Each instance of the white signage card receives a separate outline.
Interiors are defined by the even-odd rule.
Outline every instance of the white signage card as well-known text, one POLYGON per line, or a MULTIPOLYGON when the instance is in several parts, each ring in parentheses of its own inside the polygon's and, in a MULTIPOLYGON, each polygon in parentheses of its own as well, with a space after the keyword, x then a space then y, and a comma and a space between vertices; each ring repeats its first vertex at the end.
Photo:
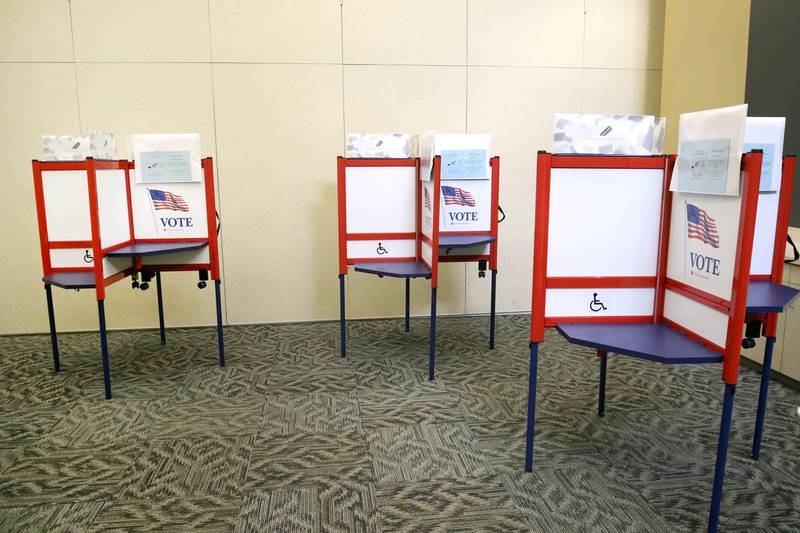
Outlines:
POLYGON ((440 219, 441 227, 445 231, 490 231, 492 210, 491 199, 491 190, 492 184, 491 180, 478 180, 465 179, 442 182, 441 188, 440 219))
POLYGON ((677 193, 673 196, 671 216, 667 273, 668 277, 726 300, 730 299, 732 287, 739 226, 741 197, 735 196, 677 193))
POLYGON ((198 182, 202 181, 201 147, 199 134, 134 134, 130 136, 128 143, 131 157, 135 162, 135 174, 137 183, 148 183, 157 184, 161 183, 198 182))
POLYGON ((652 155, 654 146, 655 117, 646 115, 563 114, 555 114, 554 122, 553 153, 607 154, 634 155, 652 155))
POLYGON ((422 179, 427 180, 431 178, 433 159, 437 155, 441 156, 441 180, 476 180, 489 179, 491 175, 490 162, 490 148, 491 136, 487 134, 441 134, 431 132, 420 136, 420 150, 422 179))
POLYGON ((722 108, 681 114, 679 125, 679 142, 678 155, 669 190, 694 193, 728 195, 738 195, 741 159, 747 104, 722 108))

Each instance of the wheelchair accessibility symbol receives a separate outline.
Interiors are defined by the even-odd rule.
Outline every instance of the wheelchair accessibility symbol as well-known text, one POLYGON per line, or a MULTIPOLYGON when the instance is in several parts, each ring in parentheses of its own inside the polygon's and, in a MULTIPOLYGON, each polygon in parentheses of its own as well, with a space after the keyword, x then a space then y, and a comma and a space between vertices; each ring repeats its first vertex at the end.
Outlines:
POLYGON ((383 247, 381 242, 379 242, 376 250, 377 254, 381 255, 388 254, 388 250, 387 250, 383 247))
POLYGON ((593 293, 593 298, 589 305, 591 311, 595 312, 599 312, 603 310, 607 310, 606 306, 597 298, 597 293, 593 293))
POLYGON ((88 249, 85 250, 85 254, 83 257, 83 261, 86 263, 92 263, 93 261, 93 257, 90 253, 88 249))

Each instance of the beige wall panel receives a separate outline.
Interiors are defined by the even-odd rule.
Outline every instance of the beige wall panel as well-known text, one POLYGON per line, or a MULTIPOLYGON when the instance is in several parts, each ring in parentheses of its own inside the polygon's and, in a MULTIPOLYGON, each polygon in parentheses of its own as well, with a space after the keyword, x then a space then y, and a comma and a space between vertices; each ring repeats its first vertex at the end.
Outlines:
POLYGON ((135 61, 194 62, 210 60, 209 26, 207 2, 195 0, 138 0, 134 1, 112 0, 72 0, 72 16, 75 47, 75 56, 78 61, 135 61))
MULTIPOLYGON (((491 132, 493 154, 501 156, 500 203, 508 217, 499 227, 498 289, 497 306, 498 312, 515 311, 526 311, 530 309, 531 293, 536 151, 551 149, 553 113, 580 111, 581 72, 574 69, 469 67, 469 132, 491 132)), ((475 265, 468 265, 467 270, 467 313, 488 313, 490 289, 489 278, 478 279, 475 265)))
POLYGON ((661 115, 667 116, 668 122, 664 149, 672 152, 676 150, 678 129, 668 124, 676 124, 681 113, 744 103, 750 11, 750 0, 668 0, 665 13, 663 72, 661 92, 661 115))
POLYGON ((219 160, 223 217, 223 243, 226 263, 228 318, 231 323, 276 322, 335 318, 338 314, 336 159, 343 147, 341 67, 320 65, 214 65, 214 72, 219 160))
MULTIPOLYGON (((3 244, 0 253, 0 277, 3 281, 3 298, 7 305, 0 306, 0 333, 23 333, 47 330, 47 314, 41 277, 42 268, 31 165, 31 159, 40 159, 42 155, 40 136, 45 133, 78 132, 79 126, 73 64, 13 64, 0 64, 0 147, 0 173, 3 177, 5 217, 9 223, 0 225, 0 240, 3 244)), ((64 307, 59 303, 59 312, 65 319, 76 312, 78 306, 64 307)), ((71 325, 87 326, 88 322, 72 320, 71 325)), ((76 304, 79 297, 70 302, 76 304)), ((75 294, 71 291, 64 296, 75 294)))
POLYGON ((547 0, 471 0, 468 5, 469 17, 468 61, 470 65, 517 66, 542 66, 581 67, 583 58, 584 22, 584 0, 565 0, 554 2, 547 0))
MULTIPOLYGON (((585 69, 584 73, 583 86, 583 113, 627 114, 650 114, 657 115, 659 111, 659 104, 661 72, 656 70, 585 69)), ((674 125, 668 122, 668 128, 674 125)))
MULTIPOLYGON (((117 136, 119 158, 128 158, 127 136, 133 133, 180 132, 195 132, 200 134, 203 154, 216 157, 211 76, 211 66, 207 64, 192 64, 104 63, 104 64, 77 64, 81 119, 84 130, 95 129, 113 132, 117 136)), ((186 273, 165 273, 162 277, 167 324, 171 326, 215 323, 213 289, 198 290, 196 286, 197 275, 186 273)), ((157 314, 153 313, 154 291, 141 292, 128 289, 110 292, 108 298, 109 327, 157 327, 157 314)), ((227 281, 223 270, 223 288, 227 281)), ((128 286, 129 280, 117 284, 128 286)), ((219 192, 219 176, 217 176, 217 189, 219 192)))
POLYGON ((585 66, 607 68, 661 68, 663 49, 665 0, 586 0, 585 66))
POLYGON ((400 3, 395 0, 345 0, 342 9, 344 63, 378 64, 466 65, 466 0, 441 0, 434 2, 426 0, 406 0, 400 3))
POLYGON ((211 26, 213 60, 223 62, 341 62, 341 9, 339 0, 210 0, 211 26))
MULTIPOLYGON (((345 129, 349 132, 399 132, 420 133, 431 131, 458 133, 465 131, 466 91, 464 67, 402 66, 345 66, 344 76, 345 98, 345 129)), ((366 317, 403 314, 404 285, 356 273, 348 282, 349 305, 348 312, 351 317, 366 317), (388 296, 374 296, 388 291, 388 296)), ((439 314, 464 313, 464 265, 453 264, 440 267, 437 305, 439 314)), ((416 314, 429 314, 430 296, 430 284, 421 280, 412 283, 412 312, 416 314)))
POLYGON ((27 0, 3 0, 0 4, 0 61, 69 61, 73 60, 72 40, 70 24, 69 0, 38 0, 34 2, 27 0))

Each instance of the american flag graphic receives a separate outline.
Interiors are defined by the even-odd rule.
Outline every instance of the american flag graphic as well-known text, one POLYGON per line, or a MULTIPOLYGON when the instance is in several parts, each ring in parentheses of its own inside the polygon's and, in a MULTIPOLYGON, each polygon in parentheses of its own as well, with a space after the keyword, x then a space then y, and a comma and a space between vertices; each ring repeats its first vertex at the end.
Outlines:
POLYGON ((445 201, 445 205, 457 205, 475 207, 476 203, 474 197, 467 191, 456 187, 446 186, 442 186, 441 189, 445 201))
POLYGON ((182 196, 165 191, 154 189, 149 189, 149 191, 152 203, 155 210, 167 210, 189 212, 189 206, 182 196))
POLYGON ((429 190, 427 188, 423 188, 424 192, 424 206, 426 210, 430 210, 431 208, 431 202, 429 190))
POLYGON ((688 238, 698 239, 714 248, 719 248, 719 236, 716 225, 715 219, 711 217, 703 210, 692 204, 687 203, 687 232, 688 238))

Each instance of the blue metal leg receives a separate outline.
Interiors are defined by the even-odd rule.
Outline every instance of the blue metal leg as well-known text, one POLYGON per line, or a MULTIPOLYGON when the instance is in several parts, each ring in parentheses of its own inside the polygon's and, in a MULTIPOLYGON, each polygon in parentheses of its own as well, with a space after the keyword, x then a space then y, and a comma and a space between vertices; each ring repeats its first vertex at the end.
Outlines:
POLYGON ((405 278, 405 330, 407 333, 410 329, 410 278, 405 278))
POLYGON ((339 274, 339 283, 340 305, 340 335, 341 357, 346 357, 346 334, 345 311, 345 283, 344 274, 339 274))
POLYGON ((526 442, 525 471, 531 472, 533 468, 533 447, 535 428, 536 394, 537 386, 538 350, 538 343, 530 343, 530 350, 529 388, 528 395, 528 408, 527 425, 526 442))
POLYGON ((709 519, 708 528, 708 532, 713 533, 717 531, 720 509, 729 438, 735 389, 735 385, 726 384, 725 389, 722 418, 720 430, 716 462, 709 519))
POLYGON ((429 349, 429 380, 433 382, 435 373, 435 362, 436 340, 436 314, 437 292, 437 288, 431 288, 431 309, 430 326, 429 349))
POLYGON ((54 372, 60 372, 60 360, 55 321, 53 300, 52 297, 52 289, 50 284, 44 284, 46 295, 49 323, 53 360, 54 372))
POLYGON ((104 306, 104 300, 98 300, 99 329, 100 329, 101 346, 105 395, 105 399, 112 399, 111 388, 109 361, 106 324, 104 306))
POLYGON ((220 366, 225 367, 224 339, 223 335, 222 318, 221 291, 221 280, 217 279, 215 283, 216 312, 217 318, 217 332, 218 340, 219 360, 220 366))
POLYGON ((490 349, 494 349, 495 341, 495 326, 496 304, 496 284, 497 270, 492 270, 491 293, 490 320, 489 347, 490 349))
POLYGON ((765 419, 765 415, 770 377, 774 343, 776 338, 767 336, 766 341, 761 380, 756 423, 752 448, 752 458, 756 460, 760 459, 760 451, 765 419))
POLYGON ((598 408, 598 414, 600 417, 604 417, 605 404, 606 382, 607 360, 607 352, 603 350, 598 350, 598 354, 600 358, 600 376, 599 385, 598 408))
POLYGON ((160 337, 160 341, 163 346, 166 342, 165 334, 165 330, 164 315, 162 294, 161 277, 160 272, 156 272, 156 281, 157 297, 159 317, 160 337))

